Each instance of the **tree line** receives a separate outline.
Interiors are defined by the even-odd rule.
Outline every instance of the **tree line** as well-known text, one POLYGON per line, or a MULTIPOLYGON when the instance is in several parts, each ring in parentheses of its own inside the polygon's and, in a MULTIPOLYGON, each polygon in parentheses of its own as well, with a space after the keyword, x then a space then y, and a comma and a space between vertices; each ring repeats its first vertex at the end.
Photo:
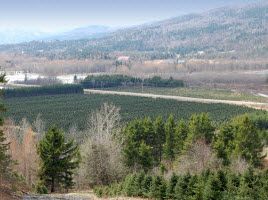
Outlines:
POLYGON ((219 129, 216 129, 208 114, 201 113, 203 114, 195 114, 190 117, 187 124, 183 119, 177 122, 174 119, 172 114, 165 123, 160 115, 154 122, 149 118, 141 119, 133 121, 123 128, 122 132, 124 139, 123 153, 125 157, 126 165, 135 170, 143 170, 146 172, 156 166, 160 165, 163 160, 170 162, 173 162, 181 156, 189 151, 200 141, 204 141, 205 144, 211 146, 215 154, 222 162, 224 166, 228 166, 232 158, 242 158, 255 167, 261 167, 265 156, 262 155, 264 144, 263 142, 267 140, 267 133, 263 135, 261 130, 257 126, 255 122, 246 115, 237 117, 226 123, 221 124, 219 129))
POLYGON ((125 180, 119 183, 115 183, 109 186, 100 186, 94 188, 94 193, 99 197, 105 198, 121 196, 130 196, 147 198, 160 199, 189 200, 189 199, 196 200, 209 200, 232 199, 249 199, 264 200, 268 198, 268 194, 267 190, 268 184, 268 169, 263 173, 257 173, 251 168, 243 173, 235 173, 229 169, 230 170, 225 170, 219 169, 215 171, 208 169, 204 170, 199 174, 193 174, 187 173, 183 175, 178 175, 174 173, 167 179, 164 178, 163 174, 159 174, 155 175, 142 172, 131 174, 126 177, 125 180))
POLYGON ((181 80, 175 80, 171 77, 168 79, 162 79, 161 77, 157 76, 151 77, 153 78, 148 78, 143 80, 140 78, 123 75, 104 75, 96 76, 90 75, 92 76, 87 76, 81 83, 84 88, 106 88, 110 87, 127 86, 135 86, 140 85, 142 84, 146 86, 163 87, 183 87, 184 85, 183 81, 181 80))
POLYGON ((38 96, 47 95, 66 94, 72 94, 83 93, 83 89, 81 85, 73 84, 59 84, 57 85, 50 85, 39 87, 27 87, 11 89, 7 89, 3 90, 3 98, 21 97, 38 96))

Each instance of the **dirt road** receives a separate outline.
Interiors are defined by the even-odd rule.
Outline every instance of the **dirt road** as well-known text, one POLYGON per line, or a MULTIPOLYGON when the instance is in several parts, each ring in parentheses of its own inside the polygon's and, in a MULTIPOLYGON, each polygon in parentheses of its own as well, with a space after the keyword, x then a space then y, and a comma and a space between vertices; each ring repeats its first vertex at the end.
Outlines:
POLYGON ((24 195, 23 200, 92 200, 95 198, 92 198, 85 194, 78 194, 74 193, 72 194, 60 194, 38 195, 34 195, 34 194, 25 196, 24 195))
POLYGON ((197 102, 206 103, 220 103, 236 105, 249 107, 253 108, 267 110, 268 112, 268 103, 259 103, 255 102, 237 101, 223 100, 209 99, 195 98, 187 97, 175 96, 165 95, 158 95, 146 93, 140 93, 126 92, 110 91, 100 90, 84 89, 84 93, 87 94, 109 94, 116 95, 135 96, 146 97, 153 98, 172 99, 174 100, 183 101, 197 102))

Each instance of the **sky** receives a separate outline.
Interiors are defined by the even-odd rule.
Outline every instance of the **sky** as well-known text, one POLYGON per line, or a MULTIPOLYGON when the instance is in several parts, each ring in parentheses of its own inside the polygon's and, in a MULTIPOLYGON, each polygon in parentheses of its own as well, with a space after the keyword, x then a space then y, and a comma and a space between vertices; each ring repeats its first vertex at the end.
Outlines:
POLYGON ((75 28, 93 25, 102 25, 118 27, 126 27, 165 19, 191 13, 197 13, 219 7, 241 3, 249 3, 258 1, 256 0, 0 0, 0 30, 11 29, 17 28, 27 30, 38 30, 46 32, 54 32, 68 30, 75 28))

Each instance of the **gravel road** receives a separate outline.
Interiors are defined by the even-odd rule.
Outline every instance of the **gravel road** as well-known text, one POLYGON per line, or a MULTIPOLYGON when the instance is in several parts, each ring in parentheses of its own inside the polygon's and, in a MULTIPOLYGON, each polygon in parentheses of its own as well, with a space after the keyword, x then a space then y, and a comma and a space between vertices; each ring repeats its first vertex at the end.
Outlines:
POLYGON ((90 198, 90 197, 84 194, 56 194, 42 195, 38 195, 30 194, 32 195, 27 195, 23 197, 23 200, 92 200, 95 198, 90 198))

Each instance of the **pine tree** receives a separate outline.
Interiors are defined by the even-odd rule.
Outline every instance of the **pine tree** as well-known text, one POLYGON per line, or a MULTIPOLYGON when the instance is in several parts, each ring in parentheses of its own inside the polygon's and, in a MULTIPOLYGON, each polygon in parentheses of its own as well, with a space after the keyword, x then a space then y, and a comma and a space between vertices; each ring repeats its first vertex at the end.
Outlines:
POLYGON ((188 131, 187 125, 186 124, 184 120, 182 119, 181 119, 178 124, 175 131, 175 144, 174 151, 176 155, 177 153, 177 155, 181 153, 183 149, 184 143, 187 137, 188 131))
POLYGON ((149 194, 152 182, 152 176, 150 175, 146 175, 144 179, 144 181, 143 179, 141 186, 142 184, 142 192, 145 197, 149 197, 149 194))
POLYGON ((173 173, 169 180, 167 184, 167 198, 170 199, 174 199, 175 197, 175 192, 174 190, 176 185, 178 181, 178 176, 174 173, 173 173))
POLYGON ((144 172, 146 172, 152 167, 153 161, 151 153, 150 147, 146 145, 144 141, 143 140, 139 148, 138 160, 139 164, 144 168, 142 169, 146 171, 144 172))
POLYGON ((194 143, 195 142, 200 139, 205 139, 207 144, 209 144, 212 142, 214 135, 215 128, 212 123, 210 118, 209 114, 206 114, 202 113, 201 115, 197 114, 192 115, 190 118, 188 125, 188 134, 184 144, 184 150, 187 151, 194 143))
MULTIPOLYGON (((2 129, 3 128, 0 128, 0 177, 5 174, 9 172, 10 170, 10 165, 12 162, 11 157, 8 153, 9 147, 10 145, 11 144, 7 142, 2 129)), ((0 83, 5 83, 5 75, 1 74, 3 75, 0 75, 0 83)), ((0 104, 0 111, 5 112, 6 110, 5 106, 2 104, 0 104)), ((1 127, 4 125, 4 120, 0 115, 0 127, 1 127)), ((0 93, 1 96, 3 94, 1 93, 0 93)))
POLYGON ((211 176, 204 190, 204 192, 203 196, 204 200, 218 200, 222 199, 222 194, 223 194, 221 190, 221 185, 220 181, 216 178, 217 177, 211 176))
POLYGON ((40 142, 38 148, 38 152, 40 156, 41 162, 41 168, 39 172, 40 180, 45 182, 45 184, 51 186, 51 192, 55 192, 55 184, 61 184, 64 188, 69 189, 74 185, 73 180, 73 174, 75 169, 78 165, 80 160, 80 155, 78 145, 73 145, 74 139, 66 143, 64 135, 61 131, 57 129, 55 125, 45 134, 44 138, 40 142))
POLYGON ((232 154, 236 157, 241 157, 252 164, 256 167, 258 167, 262 166, 262 162, 266 155, 262 155, 264 144, 262 144, 258 130, 256 125, 252 120, 251 121, 247 115, 244 115, 243 118, 237 118, 234 123, 235 123, 234 128, 234 134, 233 149, 234 147, 232 154))
POLYGON ((219 170, 217 172, 217 178, 220 182, 221 186, 220 190, 223 191, 225 191, 227 186, 227 181, 226 174, 223 172, 225 171, 219 170))
POLYGON ((142 182, 143 182, 145 177, 145 173, 143 172, 142 172, 138 174, 137 175, 135 179, 134 186, 135 186, 135 190, 134 195, 137 196, 142 196, 143 192, 142 187, 142 182))
POLYGON ((125 180, 124 185, 123 193, 127 196, 132 196, 135 192, 135 185, 134 185, 137 175, 135 174, 131 174, 127 176, 125 180))
POLYGON ((165 199, 166 195, 166 185, 165 181, 162 176, 154 176, 152 182, 150 190, 150 197, 160 199, 165 199))
POLYGON ((155 150, 158 162, 161 163, 162 158, 163 146, 165 142, 165 134, 164 123, 162 121, 162 117, 160 116, 158 116, 155 121, 154 124, 154 130, 156 139, 155 150))
POLYGON ((144 131, 144 139, 145 143, 149 146, 154 146, 156 142, 155 140, 156 140, 155 134, 154 132, 153 123, 151 119, 152 118, 145 118, 143 123, 144 129, 143 127, 144 131))
POLYGON ((169 160, 173 160, 175 157, 174 149, 175 145, 174 137, 175 133, 175 124, 173 115, 170 115, 165 125, 166 141, 164 147, 164 157, 169 160))
POLYGON ((231 149, 233 138, 234 140, 233 133, 233 126, 229 123, 228 123, 220 126, 219 132, 214 142, 213 143, 213 148, 218 158, 222 159, 223 165, 227 166, 228 165, 230 164, 230 160, 229 160, 231 149))
POLYGON ((175 187, 175 195, 176 199, 187 200, 188 200, 187 193, 189 181, 190 181, 191 177, 190 173, 188 172, 187 174, 182 177, 181 176, 178 180, 178 182, 175 187))

